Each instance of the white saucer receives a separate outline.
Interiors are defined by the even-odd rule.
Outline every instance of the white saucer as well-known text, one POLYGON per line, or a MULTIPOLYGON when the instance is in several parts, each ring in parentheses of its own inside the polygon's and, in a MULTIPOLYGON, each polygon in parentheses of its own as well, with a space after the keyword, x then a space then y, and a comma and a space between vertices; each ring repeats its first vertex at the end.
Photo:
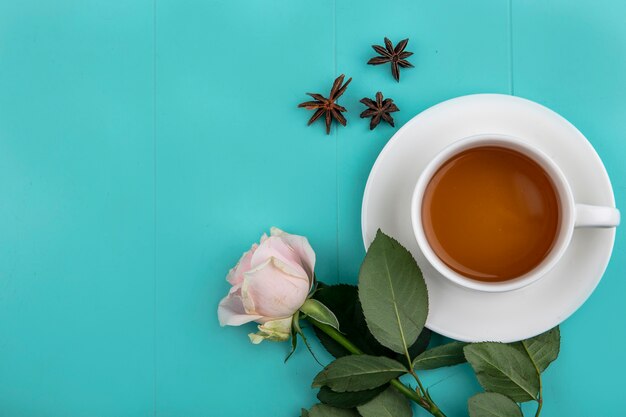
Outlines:
POLYGON ((599 282, 606 268, 613 248, 615 229, 576 229, 571 243, 564 256, 554 269, 539 281, 525 288, 505 293, 483 293, 462 288, 448 281, 426 262, 419 250, 411 227, 410 208, 411 194, 421 171, 428 161, 445 146, 461 138, 483 133, 499 133, 517 137, 539 148, 552 157, 562 170, 570 183, 576 202, 598 205, 615 206, 610 180, 602 162, 592 146, 576 128, 558 114, 536 103, 512 96, 492 94, 481 94, 456 98, 436 105, 414 117, 395 134, 380 153, 370 173, 363 198, 362 217, 363 241, 368 248, 378 228, 395 238, 412 252, 423 272, 429 291, 430 308, 427 325, 431 330, 460 341, 493 341, 510 342, 532 337, 559 324, 577 310, 591 294, 599 282))

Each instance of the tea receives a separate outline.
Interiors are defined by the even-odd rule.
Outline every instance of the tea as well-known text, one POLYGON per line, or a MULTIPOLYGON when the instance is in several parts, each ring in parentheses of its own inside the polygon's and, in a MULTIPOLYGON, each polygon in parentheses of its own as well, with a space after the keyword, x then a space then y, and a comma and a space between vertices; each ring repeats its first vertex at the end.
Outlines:
POLYGON ((498 282, 513 279, 533 270, 547 256, 554 244, 559 230, 560 214, 558 194, 549 176, 539 164, 521 153, 510 149, 494 146, 483 146, 463 151, 445 162, 432 177, 425 191, 422 207, 422 219, 424 231, 430 246, 441 260, 449 267, 465 277, 481 281, 498 282))

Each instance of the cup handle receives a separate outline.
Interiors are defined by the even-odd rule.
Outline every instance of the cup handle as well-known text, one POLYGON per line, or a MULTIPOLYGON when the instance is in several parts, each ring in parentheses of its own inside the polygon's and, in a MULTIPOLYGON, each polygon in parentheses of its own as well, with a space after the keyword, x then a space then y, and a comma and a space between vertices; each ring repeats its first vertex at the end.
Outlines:
POLYGON ((620 222, 620 213, 618 209, 612 207, 602 206, 598 206, 583 204, 575 204, 575 211, 576 215, 575 222, 575 227, 589 227, 610 228, 618 226, 620 222))

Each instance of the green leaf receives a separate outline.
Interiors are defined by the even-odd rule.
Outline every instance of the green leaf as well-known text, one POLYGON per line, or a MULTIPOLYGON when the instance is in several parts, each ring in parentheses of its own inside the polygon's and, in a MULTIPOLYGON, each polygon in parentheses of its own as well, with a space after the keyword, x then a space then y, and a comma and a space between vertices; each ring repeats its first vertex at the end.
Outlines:
MULTIPOLYGON (((356 286, 344 284, 329 286, 319 281, 317 291, 313 294, 313 298, 321 302, 329 308, 336 316, 340 324, 340 328, 342 333, 366 354, 370 354, 378 356, 377 352, 369 351, 363 348, 363 343, 359 340, 364 334, 356 323, 355 300, 358 300, 356 286)), ((315 333, 326 350, 335 357, 342 357, 350 354, 347 350, 325 333, 316 327, 314 327, 315 333)))
POLYGON ((299 417, 309 417, 309 414, 307 410, 303 408, 301 410, 301 416, 299 417))
POLYGON ((333 391, 340 392, 344 392, 348 391, 352 392, 375 388, 386 383, 402 374, 406 373, 406 369, 401 364, 394 360, 389 358, 366 355, 354 355, 338 358, 323 369, 315 378, 312 385, 314 387, 329 386, 333 391))
POLYGON ((366 404, 357 407, 359 414, 363 417, 411 417, 412 413, 411 406, 408 400, 394 388, 390 386, 382 393, 366 404))
MULTIPOLYGON (((355 345, 366 354, 377 356, 386 356, 404 362, 404 355, 400 355, 381 345, 374 337, 368 329, 358 296, 357 287, 352 285, 342 284, 329 286, 323 283, 319 282, 318 290, 314 293, 313 298, 319 300, 333 312, 339 321, 341 332, 355 345)), ((348 355, 348 351, 318 328, 314 327, 315 333, 326 350, 335 357, 340 357, 348 355)), ((425 327, 417 340, 409 349, 409 354, 413 357, 417 356, 427 348, 432 332, 425 327)))
POLYGON ((466 361, 463 349, 467 344, 463 342, 451 342, 425 351, 414 359, 413 364, 413 368, 416 370, 426 370, 455 365, 462 363, 466 361))
POLYGON ((325 386, 320 388, 317 397, 322 403, 339 408, 353 408, 368 402, 385 390, 389 386, 386 384, 373 389, 353 392, 336 392, 325 386))
POLYGON ((308 414, 309 417, 359 417, 358 413, 355 410, 335 408, 324 404, 315 404, 310 410, 308 414))
POLYGON ((464 349, 465 356, 472 366, 480 383, 485 390, 503 394, 518 402, 523 402, 536 399, 539 389, 539 377, 529 357, 521 353, 516 349, 506 344, 489 342, 466 345, 464 349))
POLYGON ((363 312, 369 328, 374 337, 383 345, 398 353, 403 353, 408 347, 414 343, 424 327, 428 311, 428 300, 427 289, 420 270, 411 254, 394 239, 386 235, 379 230, 367 253, 360 270, 358 290, 363 312))
POLYGON ((318 300, 308 298, 305 302, 300 309, 300 311, 308 316, 321 323, 326 324, 338 330, 340 325, 336 317, 331 310, 318 300))
POLYGON ((520 342, 525 351, 539 370, 539 372, 542 372, 558 357, 560 349, 560 332, 558 326, 549 331, 532 338, 520 342))
MULTIPOLYGON (((431 330, 425 327, 424 327, 417 339, 409 348, 408 351, 411 358, 414 358, 426 351, 430 342, 432 334, 431 330)), ((403 354, 396 354, 396 360, 401 361, 406 360, 403 354)))
POLYGON ((520 407, 512 400, 507 396, 497 393, 481 393, 471 397, 468 401, 469 417, 523 417, 520 407))

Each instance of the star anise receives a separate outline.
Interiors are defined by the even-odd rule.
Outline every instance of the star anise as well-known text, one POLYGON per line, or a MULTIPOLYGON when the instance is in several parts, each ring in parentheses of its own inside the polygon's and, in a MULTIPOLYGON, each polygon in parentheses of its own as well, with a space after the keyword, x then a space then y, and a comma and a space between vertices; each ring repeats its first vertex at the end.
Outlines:
POLYGON ((391 63, 391 71, 394 78, 399 82, 400 76, 399 68, 409 68, 414 66, 405 59, 414 54, 412 52, 404 51, 407 45, 409 40, 408 38, 401 41, 394 47, 391 41, 385 37, 384 39, 385 47, 378 45, 372 45, 372 47, 380 56, 372 58, 368 61, 368 64, 373 65, 379 65, 387 63, 391 63))
POLYGON ((388 98, 383 100, 383 96, 381 92, 376 92, 376 102, 366 97, 359 101, 369 107, 360 114, 361 118, 371 117, 370 126, 370 130, 372 130, 380 123, 381 119, 384 120, 394 128, 394 121, 390 113, 399 111, 399 108, 394 104, 392 99, 388 98))
POLYGON ((326 98, 319 94, 313 93, 305 93, 316 100, 304 102, 298 105, 299 108, 305 108, 309 110, 316 110, 312 117, 307 121, 309 126, 323 115, 325 115, 326 133, 329 134, 332 121, 333 118, 342 125, 345 126, 347 122, 345 118, 341 113, 348 111, 344 108, 335 102, 344 93, 352 78, 349 78, 345 84, 343 84, 345 76, 342 74, 335 79, 328 98, 326 98))

